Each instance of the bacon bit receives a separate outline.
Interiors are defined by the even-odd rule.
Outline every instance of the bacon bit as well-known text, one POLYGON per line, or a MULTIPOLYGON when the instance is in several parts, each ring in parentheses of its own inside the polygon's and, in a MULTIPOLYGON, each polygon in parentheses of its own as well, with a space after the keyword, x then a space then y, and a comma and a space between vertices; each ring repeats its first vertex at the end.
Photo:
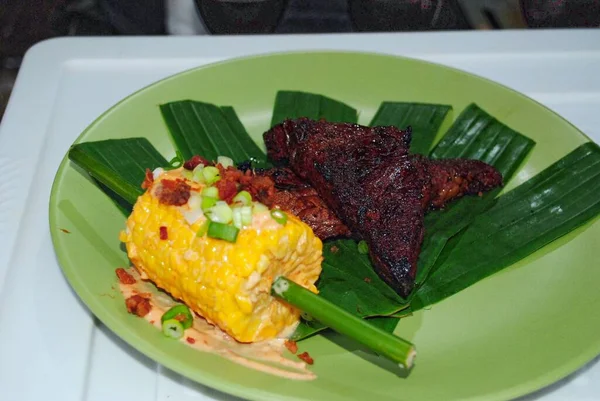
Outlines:
POLYGON ((284 343, 285 346, 291 353, 296 354, 298 350, 298 347, 296 342, 291 340, 286 340, 284 343))
POLYGON ((372 280, 368 277, 365 277, 364 280, 366 283, 370 283, 371 281, 372 280))
POLYGON ((63 228, 59 228, 59 230, 63 232, 64 233, 69 234, 72 233, 68 230, 63 228))
POLYGON ((269 199, 273 197, 275 193, 275 184, 273 180, 269 177, 263 176, 253 176, 250 182, 247 184, 245 189, 251 194, 254 199, 257 199, 263 203, 267 203, 269 199))
POLYGON ((253 200, 258 200, 263 203, 268 204, 270 199, 275 195, 275 183, 270 177, 264 176, 254 175, 250 169, 242 171, 233 166, 225 168, 220 164, 217 164, 221 178, 216 185, 219 190, 219 196, 223 199, 230 203, 229 199, 236 195, 229 195, 234 192, 232 182, 236 186, 235 191, 244 190, 248 191, 252 196, 253 200))
POLYGON ((212 165, 212 163, 206 159, 198 155, 195 155, 190 159, 186 161, 183 165, 184 169, 192 171, 195 168, 199 165, 202 164, 205 166, 212 165))
POLYGON ((144 180, 141 185, 142 190, 143 189, 147 189, 151 187, 154 181, 154 179, 153 174, 151 170, 147 168, 145 171, 145 176, 144 180))
POLYGON ((135 278, 130 274, 123 268, 117 268, 115 271, 120 283, 127 285, 135 284, 136 282, 135 278))
POLYGON ((338 252, 339 252, 339 247, 335 246, 337 245, 332 245, 334 246, 331 246, 330 251, 335 254, 338 252))
POLYGON ((195 339, 191 337, 187 337, 186 340, 189 344, 193 344, 197 341, 195 339))
POLYGON ((219 198, 230 204, 238 191, 237 186, 235 182, 221 179, 214 185, 218 188, 219 198))
POLYGON ((222 180, 237 182, 241 181, 240 180, 244 175, 245 174, 233 166, 228 166, 230 167, 224 168, 220 163, 215 166, 219 169, 219 174, 222 180))
POLYGON ((161 240, 167 240, 168 238, 168 234, 167 227, 165 226, 160 226, 159 231, 159 235, 161 240))
POLYGON ((191 194, 191 187, 182 179, 171 180, 163 179, 159 188, 156 194, 160 202, 166 205, 181 206, 187 203, 191 194))
POLYGON ((128 312, 136 315, 140 317, 144 317, 149 313, 151 309, 151 305, 148 299, 142 297, 138 295, 134 295, 126 299, 126 305, 128 312))
POLYGON ((298 355, 297 355, 299 359, 303 360, 305 362, 310 365, 313 365, 314 361, 315 360, 311 357, 310 356, 308 352, 304 352, 298 355))

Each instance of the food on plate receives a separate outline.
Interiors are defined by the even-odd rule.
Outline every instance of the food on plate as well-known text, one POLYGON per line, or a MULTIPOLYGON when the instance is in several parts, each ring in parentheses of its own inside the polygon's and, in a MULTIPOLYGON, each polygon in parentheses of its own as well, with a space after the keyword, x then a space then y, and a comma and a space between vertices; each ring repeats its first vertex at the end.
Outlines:
POLYGON ((316 236, 323 240, 338 237, 349 237, 351 233, 348 228, 327 205, 314 188, 305 181, 300 178, 291 170, 285 167, 281 168, 276 167, 262 170, 255 170, 255 174, 269 177, 273 180, 275 190, 272 195, 259 197, 260 201, 271 207, 278 207, 294 215, 311 227, 316 236))
MULTIPOLYGON (((464 195, 480 195, 509 181, 534 145, 533 141, 499 122, 474 104, 467 106, 436 146, 432 146, 440 125, 418 124, 421 146, 411 145, 412 129, 401 130, 390 126, 365 127, 354 124, 330 123, 321 118, 356 122, 356 112, 342 113, 319 96, 310 100, 301 95, 302 102, 276 100, 276 115, 304 115, 297 110, 316 111, 315 119, 286 120, 263 135, 270 158, 278 166, 270 169, 267 156, 254 144, 232 109, 192 101, 172 102, 163 116, 176 146, 176 157, 170 162, 143 137, 75 144, 68 157, 114 193, 107 192, 128 216, 127 229, 121 234, 134 268, 116 270, 128 312, 147 320, 166 335, 195 348, 219 354, 235 362, 288 378, 308 379, 316 377, 305 368, 315 361, 302 346, 288 340, 300 340, 329 327, 404 367, 410 369, 417 353, 411 343, 391 334, 399 318, 434 304, 515 262, 514 256, 506 257, 506 250, 524 257, 553 239, 555 234, 537 236, 537 245, 523 244, 513 238, 515 220, 520 222, 521 238, 530 233, 531 223, 544 229, 554 223, 562 234, 574 228, 562 198, 551 199, 538 210, 528 204, 531 195, 552 193, 538 182, 546 183, 544 172, 507 194, 495 198, 495 192, 480 199, 475 196, 427 216, 425 234, 424 214, 464 195), (538 224, 544 209, 562 211, 549 218, 538 224), (263 271, 263 255, 271 256, 272 265, 263 271), (449 157, 479 158, 493 164, 495 168, 479 161, 449 157), (419 276, 415 279, 415 269, 422 246, 419 276), (429 159, 410 152, 426 152, 432 148, 429 159), (232 159, 215 155, 226 153, 240 163, 236 169, 232 159), (286 348, 295 355, 290 361, 283 355, 286 348), (210 155, 217 162, 210 162, 195 153, 210 155), (153 172, 148 169, 140 190, 144 169, 161 166, 153 172), (444 248, 449 238, 457 238, 452 247, 444 248), (198 126, 211 127, 210 133, 197 131, 198 126), (450 253, 438 259, 442 247, 450 253), (487 233, 501 240, 489 242, 487 233), (297 327, 300 310, 305 318, 297 327), (272 229, 266 241, 260 235, 272 229), (297 225, 293 234, 282 233, 297 225), (192 158, 184 162, 182 154, 192 158)), ((384 123, 402 126, 415 118, 399 114, 384 123)))
POLYGON ((422 156, 408 154, 411 137, 410 129, 402 131, 394 127, 366 127, 355 124, 335 123, 300 118, 295 120, 287 120, 263 134, 268 154, 274 162, 289 166, 301 179, 306 180, 357 238, 366 241, 374 267, 382 279, 402 296, 407 297, 413 289, 417 263, 424 232, 423 220, 426 209, 443 207, 449 201, 466 194, 479 194, 502 185, 502 175, 491 166, 480 161, 459 159, 432 161, 422 156))
POLYGON ((321 272, 322 244, 309 227, 295 216, 276 209, 271 209, 256 200, 260 196, 265 197, 273 188, 271 179, 236 170, 230 158, 219 158, 216 165, 197 156, 178 169, 148 171, 143 185, 146 191, 136 202, 121 235, 132 263, 144 279, 148 279, 235 339, 240 342, 255 342, 276 337, 293 330, 299 319, 300 310, 269 295, 271 284, 281 274, 313 292, 318 292, 314 284, 321 272))
MULTIPOLYGON (((176 340, 189 347, 199 351, 214 353, 233 362, 249 368, 288 379, 299 380, 312 380, 316 378, 315 373, 308 369, 308 363, 302 360, 298 354, 295 358, 289 358, 285 351, 290 347, 289 341, 282 338, 276 338, 269 340, 251 343, 241 343, 234 340, 217 327, 209 323, 204 319, 193 314, 186 305, 178 303, 166 293, 156 290, 153 284, 147 280, 142 280, 138 271, 134 268, 125 269, 121 268, 116 271, 119 281, 119 289, 126 300, 142 299, 147 306, 141 311, 144 319, 171 339, 176 340)), ((297 345, 294 354, 303 347, 297 345)), ((130 312, 136 314, 134 310, 130 312)))

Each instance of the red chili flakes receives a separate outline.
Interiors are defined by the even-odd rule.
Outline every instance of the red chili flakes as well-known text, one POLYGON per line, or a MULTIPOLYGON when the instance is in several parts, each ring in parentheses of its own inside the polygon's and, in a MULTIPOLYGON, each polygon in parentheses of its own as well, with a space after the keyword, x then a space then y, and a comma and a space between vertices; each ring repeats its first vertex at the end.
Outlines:
POLYGON ((151 305, 149 300, 139 295, 134 295, 126 299, 126 305, 128 312, 136 315, 140 317, 144 317, 149 313, 151 309, 151 305))
POLYGON ((167 227, 165 226, 160 226, 159 231, 159 235, 161 240, 167 240, 168 238, 168 234, 167 227))
POLYGON ((311 357, 310 356, 308 352, 304 352, 296 356, 308 364, 311 365, 314 363, 314 359, 311 357))
POLYGON ((154 181, 154 179, 152 171, 150 169, 146 169, 145 173, 145 177, 143 183, 142 181, 141 188, 143 189, 147 189, 151 187, 154 181))
POLYGON ((171 180, 163 179, 159 188, 156 192, 159 202, 168 205, 177 206, 181 206, 187 203, 191 194, 191 187, 182 179, 171 180))
POLYGON ((62 228, 59 228, 63 233, 70 234, 70 231, 66 229, 62 228))
POLYGON ((481 197, 483 196, 483 192, 479 191, 481 192, 478 192, 478 196, 481 197))
POLYGON ((206 159, 200 156, 196 155, 190 159, 186 161, 183 165, 184 169, 192 171, 195 168, 199 165, 202 164, 205 166, 212 165, 212 163, 206 159))
POLYGON ((291 353, 296 354, 298 350, 298 347, 296 342, 291 340, 286 340, 284 343, 285 346, 291 353))
POLYGON ((191 337, 187 337, 186 340, 189 344, 195 344, 196 340, 195 339, 191 337))
POLYGON ((137 282, 136 281, 132 275, 127 272, 124 268, 117 268, 115 271, 120 283, 127 285, 135 284, 137 282))
POLYGON ((221 179, 215 185, 218 190, 219 198, 230 204, 238 191, 237 185, 235 182, 221 179))
POLYGON ((371 281, 372 280, 368 277, 366 277, 363 279, 366 283, 370 283, 371 281))
POLYGON ((338 247, 335 245, 334 245, 330 247, 330 251, 335 254, 338 252, 339 252, 339 247, 338 247))

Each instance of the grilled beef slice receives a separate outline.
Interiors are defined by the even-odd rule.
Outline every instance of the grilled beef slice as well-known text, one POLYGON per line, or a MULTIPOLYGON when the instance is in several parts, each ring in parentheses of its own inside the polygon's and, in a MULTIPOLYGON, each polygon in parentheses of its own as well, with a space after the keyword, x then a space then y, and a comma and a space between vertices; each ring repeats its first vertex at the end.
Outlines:
POLYGON ((411 136, 410 129, 403 131, 393 127, 366 127, 354 124, 332 123, 302 119, 285 121, 263 134, 269 157, 276 163, 289 166, 301 180, 306 180, 352 233, 354 238, 365 240, 369 246, 369 253, 375 269, 381 278, 405 298, 413 288, 417 262, 424 233, 423 220, 425 211, 430 208, 441 207, 451 200, 463 195, 482 192, 502 184, 502 176, 492 167, 479 161, 459 159, 432 161, 422 156, 408 154, 411 136))

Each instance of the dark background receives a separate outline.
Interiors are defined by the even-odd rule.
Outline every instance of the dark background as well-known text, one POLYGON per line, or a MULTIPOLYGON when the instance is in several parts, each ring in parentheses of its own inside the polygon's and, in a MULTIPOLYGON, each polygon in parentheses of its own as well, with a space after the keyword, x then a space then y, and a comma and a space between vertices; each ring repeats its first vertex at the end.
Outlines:
POLYGON ((201 23, 203 33, 217 35, 352 32, 505 29, 600 27, 600 0, 0 0, 0 119, 4 110, 24 53, 34 44, 44 39, 65 36, 169 35, 175 31, 168 15, 173 6, 180 6, 182 1, 193 1, 194 17, 201 23))

